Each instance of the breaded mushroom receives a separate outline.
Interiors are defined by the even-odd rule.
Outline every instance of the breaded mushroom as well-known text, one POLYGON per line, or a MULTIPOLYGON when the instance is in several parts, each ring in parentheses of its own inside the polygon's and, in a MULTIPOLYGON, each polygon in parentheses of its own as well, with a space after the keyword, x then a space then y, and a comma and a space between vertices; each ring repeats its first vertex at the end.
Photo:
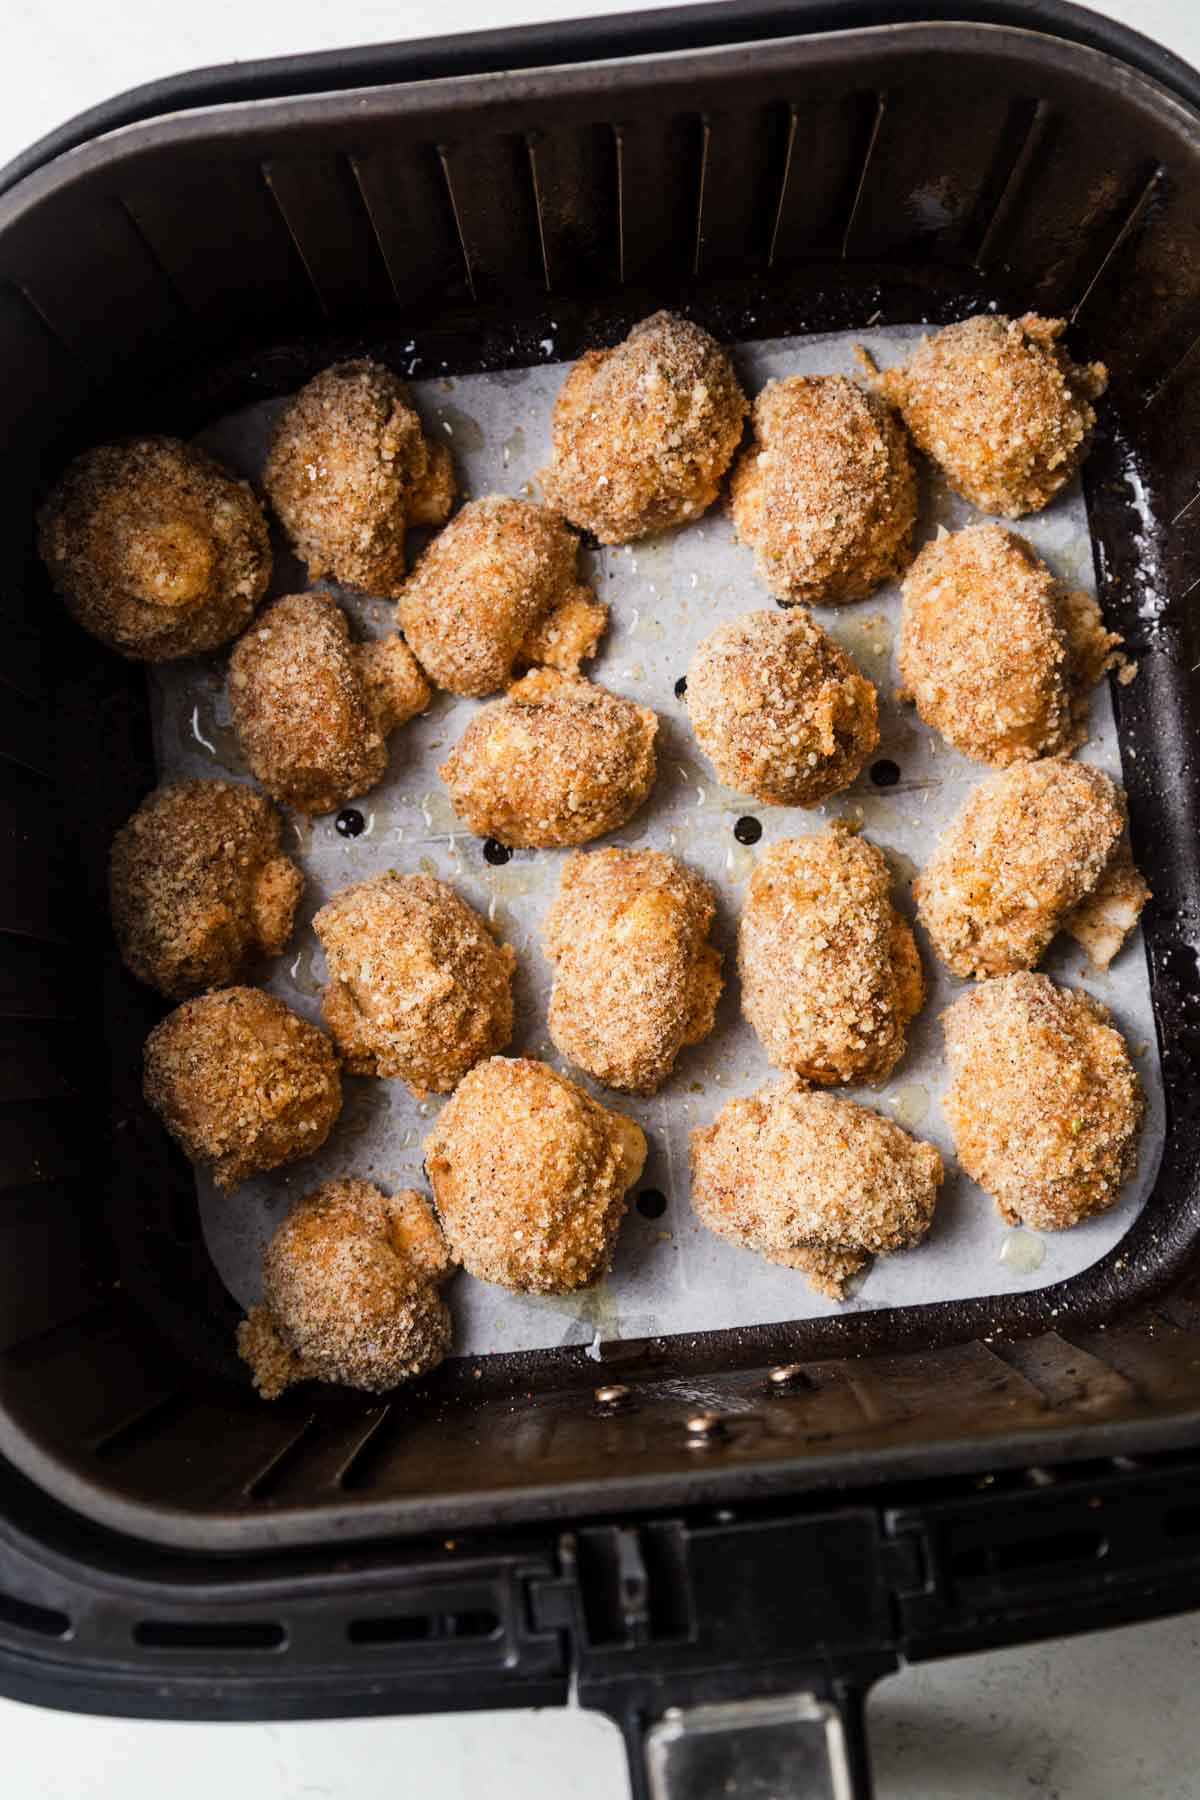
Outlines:
POLYGON ((547 501, 577 527, 591 530, 602 543, 618 544, 698 518, 711 504, 740 441, 747 404, 727 351, 701 327, 668 311, 661 311, 640 322, 614 350, 587 350, 571 369, 559 393, 553 415, 553 461, 538 477, 547 501))
POLYGON ((897 1252, 918 1244, 930 1228, 944 1172, 939 1151, 873 1111, 848 1100, 807 1088, 799 1079, 791 1078, 726 1103, 711 1124, 691 1133, 691 1199, 700 1223, 734 1244, 804 1274, 813 1288, 835 1300, 845 1299, 845 1285, 873 1256, 897 1252))
POLYGON ((443 1360, 450 1346, 453 1320, 439 1290, 454 1269, 448 1250, 426 1198, 411 1188, 389 1196, 362 1179, 327 1181, 295 1203, 270 1240, 263 1257, 263 1299, 237 1329, 238 1351, 251 1368, 255 1386, 265 1399, 274 1399, 290 1384, 314 1379, 380 1394, 432 1370, 443 1360))
POLYGON ((272 565, 266 518, 252 490, 203 451, 173 438, 145 435, 93 448, 72 461, 37 516, 39 552, 54 587, 70 614, 86 631, 130 659, 157 663, 206 653, 228 642, 245 627, 265 593, 272 565))
POLYGON ((276 423, 264 473, 266 493, 311 581, 327 577, 354 589, 386 598, 396 597, 404 580, 406 530, 411 525, 440 525, 448 516, 455 489, 449 449, 428 439, 405 386, 390 370, 366 358, 333 365, 312 379, 282 411, 276 423))
POLYGON ((743 1011, 773 1065, 817 1084, 883 1082, 905 1053, 906 1027, 923 1004, 923 977, 911 927, 892 904, 890 870, 880 849, 841 828, 807 837, 777 841, 766 850, 755 867, 739 926, 738 959, 743 1011))
POLYGON ((507 1046, 513 1027, 512 980, 515 958, 511 948, 496 941, 479 915, 446 884, 431 876, 389 870, 340 891, 315 915, 313 925, 325 954, 330 979, 321 999, 323 1016, 349 1074, 402 1079, 420 1099, 430 1091, 450 1092, 473 1064, 507 1046))
POLYGON ((861 600, 897 573, 910 561, 917 506, 916 478, 904 431, 886 401, 839 374, 818 377, 796 376, 769 382, 753 403, 751 442, 736 465, 731 486, 731 510, 737 536, 755 549, 755 574, 780 601, 815 604, 861 600))
POLYGON ((915 443, 940 467, 951 489, 985 512, 1015 518, 1044 507, 1075 473, 1089 448, 1096 415, 1092 402, 1105 392, 1109 375, 1103 363, 1074 364, 1061 340, 1067 322, 1028 314, 1018 319, 983 314, 948 326, 923 339, 907 362, 878 376, 880 392, 900 411, 915 443))
POLYGON ((278 955, 288 943, 304 879, 297 865, 280 850, 281 819, 268 800, 249 787, 219 780, 188 780, 161 786, 150 794, 114 838, 109 861, 110 912, 121 958, 135 976, 173 1000, 236 982, 257 957, 278 955))
POLYGON ((1022 1222, 1038 1230, 1062 1230, 1113 1206, 1134 1172, 1145 1108, 1143 1091, 1125 1043, 1105 1006, 1085 993, 1059 986, 1045 976, 1024 971, 982 982, 962 995, 942 1016, 951 1080, 943 1104, 961 1166, 995 1201, 1005 1223, 1022 1222))
POLYGON ((609 611, 576 576, 578 540, 556 513, 530 502, 495 494, 467 503, 421 556, 400 595, 399 618, 408 641, 426 674, 439 686, 463 696, 481 697, 506 687, 517 664, 545 664, 576 674, 582 660, 595 654, 609 611))
POLYGON ((1081 591, 1069 592, 1021 536, 986 522, 954 533, 942 532, 922 549, 905 578, 897 652, 901 699, 913 701, 921 719, 967 757, 999 767, 1044 756, 1063 756, 1086 740, 1091 689, 1106 670, 1120 663, 1119 636, 1105 631, 1095 599, 1081 591))
POLYGON ((244 986, 214 991, 184 1002, 158 1024, 147 1039, 144 1054, 144 1096, 191 1162, 209 1167, 218 1186, 228 1192, 252 1176, 313 1154, 325 1141, 341 1109, 342 1095, 337 1058, 326 1036, 272 995, 244 986))
POLYGON ((1126 796, 1102 770, 1068 760, 1053 759, 1017 765, 987 777, 972 792, 938 843, 914 890, 921 920, 941 961, 958 977, 1001 975, 1035 967, 1060 929, 1078 934, 1099 966, 1106 968, 1150 893, 1134 869, 1125 838, 1126 796), (1103 882, 1106 931, 1088 932, 1095 910, 1076 911, 1095 898, 1103 882), (1117 884, 1128 902, 1118 910, 1126 928, 1118 934, 1117 884))
POLYGON ((698 741, 725 786, 764 803, 810 807, 851 785, 878 742, 876 690, 850 657, 802 607, 786 613, 756 610, 719 626, 698 646, 686 676, 686 706, 698 741))
POLYGON ((425 1158, 439 1216, 453 1255, 472 1275, 519 1292, 566 1293, 591 1284, 608 1269, 629 1191, 640 1175, 647 1151, 641 1128, 623 1114, 607 1111, 570 1080, 538 1061, 494 1057, 470 1070, 445 1106, 425 1144, 425 1158))
POLYGON ((228 666, 231 719, 250 771, 276 800, 311 815, 332 811, 370 790, 382 779, 388 766, 387 736, 426 707, 431 691, 410 650, 400 636, 353 644, 347 617, 330 594, 315 592, 281 598, 268 608, 236 645, 228 666))
POLYGON ((670 1075, 679 1051, 710 1034, 722 985, 720 954, 706 941, 715 915, 715 896, 707 881, 676 858, 654 849, 608 848, 571 856, 562 868, 558 893, 543 922, 543 943, 554 972, 548 1015, 550 1037, 563 1056, 608 1086, 643 1095, 654 1093, 670 1075))
POLYGON ((580 676, 565 675, 551 669, 534 669, 512 686, 505 696, 479 710, 438 772, 448 787, 454 811, 472 833, 514 847, 572 846, 586 842, 626 824, 648 796, 656 775, 655 739, 659 721, 652 710, 615 695, 580 676))

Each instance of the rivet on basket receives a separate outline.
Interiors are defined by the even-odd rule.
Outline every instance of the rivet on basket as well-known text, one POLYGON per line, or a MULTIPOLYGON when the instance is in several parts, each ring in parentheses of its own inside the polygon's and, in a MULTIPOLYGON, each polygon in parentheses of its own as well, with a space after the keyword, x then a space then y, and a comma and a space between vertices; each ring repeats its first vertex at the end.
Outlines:
POLYGON ((769 1390, 774 1393, 790 1393, 802 1388, 809 1388, 812 1384, 803 1366, 798 1364, 776 1366, 769 1371, 767 1381, 769 1390))
POLYGON ((612 1384, 599 1387, 594 1391, 593 1399, 596 1412, 606 1416, 619 1412, 635 1410, 637 1403, 632 1391, 628 1386, 621 1384, 612 1384))
POLYGON ((720 1416, 714 1413, 705 1413, 691 1417, 686 1423, 687 1441, 690 1448, 700 1449, 711 1447, 727 1437, 727 1429, 720 1416))

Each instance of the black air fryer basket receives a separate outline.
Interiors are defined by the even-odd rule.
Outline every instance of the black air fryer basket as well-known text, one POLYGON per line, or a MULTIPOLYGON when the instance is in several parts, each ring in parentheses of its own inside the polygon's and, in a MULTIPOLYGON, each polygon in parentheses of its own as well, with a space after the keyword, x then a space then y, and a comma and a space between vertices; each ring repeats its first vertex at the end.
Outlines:
POLYGON ((1066 4, 914 5, 828 2, 723 6, 218 71, 143 90, 68 126, 0 175, 0 491, 4 530, 0 809, 0 1692, 65 1708, 178 1717, 268 1717, 584 1702, 623 1722, 638 1791, 709 1793, 751 1758, 825 1794, 867 1791, 856 1696, 902 1657, 926 1657, 1200 1604, 1200 1095, 1200 779, 1195 746, 1200 626, 1200 79, 1146 41, 1066 4), (68 453, 128 428, 187 433, 249 401, 290 392, 335 357, 365 352, 453 374, 532 362, 615 339, 656 306, 680 306, 725 339, 958 317, 987 304, 1068 316, 1076 355, 1102 357, 1113 379, 1085 482, 1104 609, 1140 667, 1115 697, 1136 854, 1155 890, 1145 926, 1168 1104, 1168 1143, 1155 1193, 1119 1248, 1080 1277, 1028 1294, 610 1346, 603 1369, 574 1347, 449 1365, 393 1403, 305 1387, 266 1407, 232 1352, 237 1313, 202 1244, 192 1181, 139 1098, 140 1045, 159 1009, 115 959, 102 894, 108 839, 155 780, 143 675, 65 625, 33 555, 32 509, 68 453), (1169 604, 1148 618, 1141 585, 1150 558, 1169 604))

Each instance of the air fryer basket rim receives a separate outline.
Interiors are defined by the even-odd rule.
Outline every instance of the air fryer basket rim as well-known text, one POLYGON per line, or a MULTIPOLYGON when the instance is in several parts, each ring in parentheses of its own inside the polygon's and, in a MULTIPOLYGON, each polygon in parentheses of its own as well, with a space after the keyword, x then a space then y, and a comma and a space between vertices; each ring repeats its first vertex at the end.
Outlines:
POLYGON ((802 1483, 795 1454, 749 1467, 694 1458, 686 1474, 602 1476, 512 1490, 497 1489, 456 1496, 450 1507, 441 1498, 363 1502, 338 1509, 336 1535, 330 1532, 331 1503, 248 1515, 234 1510, 196 1513, 171 1505, 147 1504, 82 1477, 34 1444, 18 1458, 5 1442, 3 1453, 17 1471, 64 1507, 118 1535, 171 1550, 229 1556, 321 1546, 433 1540, 446 1532, 489 1533, 613 1517, 637 1519, 679 1510, 767 1502, 803 1491, 811 1495, 877 1487, 885 1494, 891 1484, 993 1471, 1051 1466, 1078 1460, 1149 1457, 1196 1441, 1197 1412, 1188 1419, 1131 1417, 920 1443, 849 1450, 827 1455, 802 1483))
POLYGON ((0 194, 62 154, 119 129, 168 114, 231 103, 345 92, 366 86, 565 65, 670 50, 713 48, 795 34, 811 36, 867 26, 995 24, 1094 48, 1149 76, 1194 106, 1200 106, 1200 72, 1153 39, 1123 23, 1068 0, 874 0, 706 0, 703 4, 553 21, 492 31, 475 31, 201 67, 134 86, 66 120, 0 168, 0 194))
MULTIPOLYGON (((399 89, 383 82, 355 91, 355 118, 368 123, 374 115, 394 119, 398 113, 500 114, 540 95, 551 76, 558 94, 595 91, 596 76, 621 73, 623 91, 681 89, 722 73, 738 57, 743 68, 768 55, 805 48, 807 71, 826 60, 838 65, 851 43, 886 60, 904 61, 915 53, 941 54, 948 49, 993 49, 1036 70, 1051 52, 1063 67, 1104 70, 1125 96, 1159 119, 1168 107, 1174 126, 1200 142, 1200 76, 1196 77, 1194 104, 1161 79, 1083 42, 1049 36, 1016 20, 1012 25, 960 20, 936 25, 907 19, 894 24, 872 24, 813 35, 798 33, 762 44, 750 41, 669 51, 654 59, 635 53, 596 62, 430 78, 399 89)), ((344 106, 346 94, 331 88, 302 96, 280 95, 257 101, 224 101, 127 123, 49 158, 7 188, 0 170, 0 231, 27 206, 41 200, 55 183, 70 183, 91 169, 109 169, 170 143, 217 144, 235 134, 243 140, 260 131, 266 137, 344 106)))
MULTIPOLYGON (((394 117, 401 98, 412 112, 437 110, 501 121, 550 81, 560 95, 610 73, 659 89, 684 87, 803 45, 807 68, 838 64, 858 46, 879 64, 962 45, 1035 67, 1051 55, 1057 67, 1079 69, 1119 92, 1126 103, 1200 147, 1200 123, 1178 94, 1100 50, 993 23, 934 26, 908 22, 760 45, 681 50, 665 64, 637 66, 636 58, 603 66, 473 76, 469 83, 426 81, 404 97, 383 89, 355 94, 355 118, 370 118, 374 109, 394 117)), ((482 1491, 446 1504, 423 1497, 372 1502, 364 1497, 338 1507, 337 1536, 356 1538, 444 1528, 460 1519, 503 1524, 579 1513, 603 1488, 602 1506, 647 1508, 814 1485, 813 1461, 790 1448, 773 1461, 716 1457, 660 1475, 636 1475, 623 1482, 603 1472, 585 1481, 482 1491)), ((263 1508, 257 1515, 214 1507, 206 1512, 148 1504, 85 1478, 6 1418, 0 1419, 0 1447, 27 1476, 92 1518, 142 1538, 190 1548, 227 1549, 316 1541, 329 1534, 332 1502, 318 1507, 263 1508)), ((834 1484, 1025 1459, 1175 1443, 1195 1413, 1189 1412, 1088 1422, 1047 1420, 1048 1432, 984 1431, 975 1439, 858 1446, 824 1454, 817 1480, 834 1484)), ((27 208, 90 169, 127 165, 162 144, 187 141, 199 148, 230 134, 285 128, 344 105, 345 96, 322 92, 302 100, 240 101, 121 127, 103 142, 79 146, 27 177, 0 200, 0 232, 7 230, 27 208)), ((576 1400, 583 1406, 595 1370, 580 1362, 575 1377, 576 1400)), ((978 1311, 961 1335, 983 1332, 987 1313, 978 1311)), ((1046 9, 1083 20, 1074 8, 1046 9)))

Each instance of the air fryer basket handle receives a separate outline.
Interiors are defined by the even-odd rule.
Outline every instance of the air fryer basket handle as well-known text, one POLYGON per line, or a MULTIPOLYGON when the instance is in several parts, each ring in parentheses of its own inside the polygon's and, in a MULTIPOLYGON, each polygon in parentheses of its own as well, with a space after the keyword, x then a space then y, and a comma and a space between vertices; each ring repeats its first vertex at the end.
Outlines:
POLYGON ((622 1722, 629 1761, 633 1800, 715 1800, 728 1794, 772 1796, 772 1800, 871 1800, 872 1787, 860 1689, 833 1686, 820 1693, 811 1689, 763 1697, 670 1708, 656 1719, 628 1717, 622 1722))

